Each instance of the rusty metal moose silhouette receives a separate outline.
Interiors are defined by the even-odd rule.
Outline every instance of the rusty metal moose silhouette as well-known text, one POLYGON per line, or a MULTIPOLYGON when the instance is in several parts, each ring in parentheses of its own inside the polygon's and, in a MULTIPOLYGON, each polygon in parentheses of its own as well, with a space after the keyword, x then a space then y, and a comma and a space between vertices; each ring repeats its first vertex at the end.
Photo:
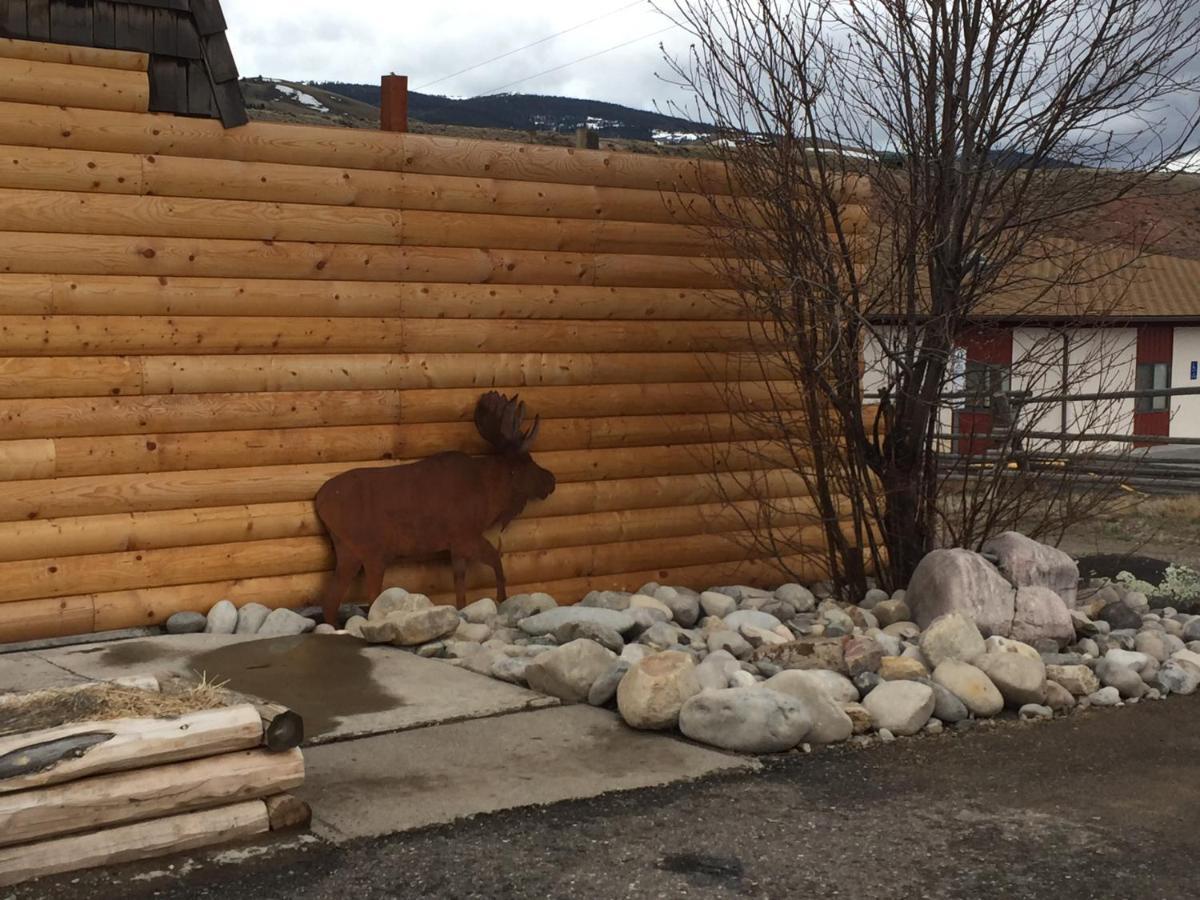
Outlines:
POLYGON ((358 571, 363 570, 369 599, 380 594, 386 566, 395 558, 427 557, 449 551, 458 606, 465 604, 465 576, 468 563, 481 560, 495 571, 497 601, 506 599, 506 583, 499 552, 483 535, 494 526, 506 527, 532 499, 546 499, 555 489, 555 475, 534 463, 528 451, 539 430, 540 417, 523 433, 524 403, 491 390, 479 398, 473 417, 478 432, 497 452, 480 458, 456 451, 443 452, 412 463, 383 468, 357 468, 335 476, 322 486, 315 497, 316 512, 331 537, 336 556, 336 571, 322 602, 325 621, 335 625, 337 610, 358 571))

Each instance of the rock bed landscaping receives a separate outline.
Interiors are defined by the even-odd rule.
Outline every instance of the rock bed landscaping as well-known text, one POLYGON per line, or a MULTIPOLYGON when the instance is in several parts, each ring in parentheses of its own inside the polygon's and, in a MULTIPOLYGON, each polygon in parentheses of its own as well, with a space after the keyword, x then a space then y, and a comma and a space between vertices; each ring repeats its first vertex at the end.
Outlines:
MULTIPOLYGON (((786 584, 772 591, 746 586, 714 587, 703 592, 649 582, 634 593, 593 590, 576 605, 561 606, 546 593, 521 594, 499 604, 484 598, 459 611, 396 587, 383 592, 366 613, 344 607, 344 632, 375 644, 389 644, 572 702, 615 707, 628 725, 641 729, 676 729, 702 743, 738 752, 765 753, 852 740, 860 743, 971 726, 1009 711, 1024 719, 1046 719, 1091 707, 1107 707, 1195 692, 1200 683, 1200 617, 1166 606, 1151 610, 1149 597, 1131 581, 1080 583, 1075 562, 1064 553, 1010 532, 991 540, 980 553, 957 549, 933 551, 920 563, 907 591, 870 590, 857 603, 834 598, 831 584, 786 584)), ((313 618, 289 611, 218 604, 206 617, 188 613, 168 629, 275 635, 313 630, 313 618)))

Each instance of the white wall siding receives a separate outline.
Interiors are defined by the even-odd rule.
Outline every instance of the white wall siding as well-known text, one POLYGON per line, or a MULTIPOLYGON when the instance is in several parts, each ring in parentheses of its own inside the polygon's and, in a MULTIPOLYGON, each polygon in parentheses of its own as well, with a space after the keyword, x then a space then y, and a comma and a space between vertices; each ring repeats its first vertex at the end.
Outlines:
MULTIPOLYGON (((1191 376, 1191 368, 1194 363, 1200 370, 1200 327, 1175 327, 1173 338, 1171 388, 1200 388, 1200 377, 1194 380, 1191 376)), ((1174 437, 1200 438, 1200 396, 1173 396, 1171 404, 1172 412, 1170 435, 1174 437)))

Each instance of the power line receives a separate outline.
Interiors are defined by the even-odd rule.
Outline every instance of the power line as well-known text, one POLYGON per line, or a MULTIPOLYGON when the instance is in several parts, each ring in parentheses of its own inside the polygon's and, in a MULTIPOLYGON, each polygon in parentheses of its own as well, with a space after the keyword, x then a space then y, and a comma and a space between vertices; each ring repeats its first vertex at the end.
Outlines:
POLYGON ((674 29, 677 25, 672 25, 667 27, 615 45, 571 61, 500 86, 477 96, 485 96, 498 93, 525 82, 545 75, 553 73, 585 61, 589 60, 674 29))
POLYGON ((607 18, 631 8, 645 4, 649 0, 633 0, 635 1, 619 8, 611 10, 596 17, 507 52, 498 55, 430 82, 425 83, 413 89, 420 91, 502 59, 524 51, 566 34, 607 18))

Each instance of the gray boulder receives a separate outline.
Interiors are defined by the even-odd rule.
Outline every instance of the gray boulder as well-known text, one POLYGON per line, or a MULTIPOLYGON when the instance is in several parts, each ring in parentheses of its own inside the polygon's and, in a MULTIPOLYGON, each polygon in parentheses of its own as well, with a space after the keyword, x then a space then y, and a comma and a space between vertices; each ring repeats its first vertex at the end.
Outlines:
POLYGON ((982 552, 997 557, 996 566, 1004 577, 1015 587, 1042 587, 1054 591, 1068 608, 1074 606, 1076 602, 1079 579, 1078 566, 1070 556, 1062 551, 1034 540, 1014 531, 1008 531, 991 538, 982 545, 982 552))
POLYGON ((912 612, 915 621, 923 630, 942 615, 959 613, 974 621, 983 636, 1008 634, 1015 614, 1015 590, 993 565, 976 553, 961 548, 932 550, 918 564, 906 592, 905 601, 912 612))
POLYGON ((618 709, 626 724, 633 728, 654 730, 675 727, 683 703, 699 691, 700 687, 694 671, 695 663, 691 654, 678 651, 666 651, 647 656, 634 663, 621 680, 617 691, 618 709))
POLYGON ((783 670, 768 680, 768 686, 786 693, 803 693, 811 688, 821 691, 837 704, 856 702, 860 699, 859 691, 851 680, 845 676, 828 670, 815 669, 809 670, 783 670))
POLYGON ((969 661, 974 657, 985 652, 984 640, 973 620, 960 613, 951 613, 936 619, 924 630, 919 639, 920 650, 931 669, 936 667, 942 662, 951 659, 969 661))
POLYGON ((699 602, 705 615, 723 618, 737 610, 737 601, 730 596, 712 591, 705 591, 700 595, 699 602))
POLYGON ((237 607, 230 600, 221 600, 208 611, 204 632, 211 634, 233 634, 237 625, 238 613, 237 607))
POLYGON ((624 641, 617 630, 594 622, 586 621, 576 621, 565 623, 557 628, 553 633, 555 639, 559 645, 564 645, 578 639, 585 639, 594 641, 612 652, 619 654, 624 647, 624 641))
POLYGON ((590 705, 597 706, 603 706, 610 702, 615 696, 621 680, 632 664, 627 660, 618 658, 603 675, 594 682, 588 692, 587 700, 590 705))
POLYGON ((1194 693, 1200 685, 1200 667, 1181 659, 1170 659, 1160 667, 1156 677, 1158 684, 1165 690, 1175 693, 1186 695, 1194 693))
POLYGON ((271 611, 268 607, 254 602, 246 604, 239 609, 235 630, 235 634, 254 634, 258 632, 271 611))
POLYGON ((1132 609, 1122 601, 1118 600, 1105 605, 1099 612, 1097 618, 1106 622, 1115 630, 1126 629, 1138 630, 1142 624, 1141 615, 1132 609))
POLYGON ((862 700, 862 704, 870 714, 877 729, 886 729, 897 735, 914 735, 928 722, 935 706, 935 695, 930 686, 913 681, 883 682, 862 700))
POLYGON ((1040 658, 1034 659, 1020 653, 994 652, 982 654, 973 661, 975 666, 980 669, 997 688, 1008 706, 1018 708, 1029 703, 1041 704, 1045 696, 1046 669, 1040 658))
POLYGON ((1050 640, 1060 647, 1069 643, 1075 638, 1075 627, 1069 609, 1059 594, 1047 587, 1035 586, 1022 586, 1017 589, 1015 597, 1015 610, 1010 637, 1031 644, 1040 640, 1050 640))
POLYGON ((725 624, 729 629, 737 631, 744 625, 748 625, 766 630, 771 630, 782 624, 778 618, 770 614, 754 610, 742 609, 734 612, 724 617, 725 624))
POLYGON ((1113 687, 1117 689, 1122 699, 1140 698, 1146 691, 1147 686, 1138 673, 1132 669, 1118 662, 1113 661, 1106 657, 1098 662, 1096 666, 1096 674, 1102 684, 1107 687, 1113 687))
POLYGON ((554 598, 544 593, 537 592, 530 594, 519 594, 509 598, 498 606, 497 624, 505 626, 514 626, 523 619, 546 611, 555 609, 558 605, 554 598))
POLYGON ((816 606, 816 599, 812 592, 803 586, 795 583, 788 583, 781 586, 775 590, 774 596, 792 606, 797 613, 812 611, 816 606))
POLYGON ((803 707, 811 726, 804 740, 818 744, 829 744, 844 741, 850 737, 854 729, 854 722, 840 704, 818 683, 791 676, 812 674, 796 671, 784 671, 761 683, 761 687, 787 695, 798 701, 803 707))
POLYGON ((756 686, 703 692, 692 697, 684 703, 679 715, 679 729, 690 739, 735 752, 750 753, 781 752, 793 748, 803 740, 812 726, 801 702, 790 696, 756 686))
POLYGON ((590 691, 595 682, 609 672, 617 658, 616 654, 593 641, 585 639, 577 639, 565 645, 553 648, 537 656, 525 669, 526 682, 531 689, 571 702, 580 702, 588 699, 590 691))
POLYGON ((600 608, 619 611, 623 611, 629 609, 631 596, 628 592, 614 591, 591 591, 582 599, 578 605, 583 607, 600 608))
POLYGON ((483 598, 465 606, 460 612, 461 617, 470 624, 488 624, 497 616, 498 608, 493 598, 483 598))
POLYGON ((265 637, 288 636, 297 635, 313 630, 315 623, 312 619, 302 616, 287 608, 279 608, 270 612, 256 633, 260 636, 265 637))
POLYGON ((945 687, 929 679, 918 679, 919 683, 927 684, 934 691, 935 701, 933 717, 944 723, 951 724, 969 718, 970 712, 966 706, 955 694, 945 687))
POLYGON ((748 641, 735 631, 724 629, 710 633, 706 640, 706 646, 710 653, 722 650, 726 651, 733 656, 739 659, 743 659, 749 657, 753 649, 748 641))
POLYGON ((372 603, 367 616, 368 620, 374 622, 382 619, 394 612, 409 612, 432 606, 432 601, 426 596, 422 594, 411 594, 405 589, 398 587, 392 587, 382 592, 372 603))
POLYGON ((166 631, 170 634, 184 634, 204 632, 207 624, 207 619, 204 614, 192 611, 183 611, 175 613, 168 618, 165 624, 166 631))
POLYGON ((670 609, 675 622, 686 628, 692 627, 700 617, 700 605, 698 597, 683 593, 674 588, 665 586, 655 590, 654 598, 661 601, 670 609))
POLYGON ((574 605, 557 607, 522 618, 518 622, 519 629, 528 635, 540 635, 554 633, 565 625, 583 623, 601 626, 622 634, 633 629, 636 624, 633 616, 626 612, 574 605))

